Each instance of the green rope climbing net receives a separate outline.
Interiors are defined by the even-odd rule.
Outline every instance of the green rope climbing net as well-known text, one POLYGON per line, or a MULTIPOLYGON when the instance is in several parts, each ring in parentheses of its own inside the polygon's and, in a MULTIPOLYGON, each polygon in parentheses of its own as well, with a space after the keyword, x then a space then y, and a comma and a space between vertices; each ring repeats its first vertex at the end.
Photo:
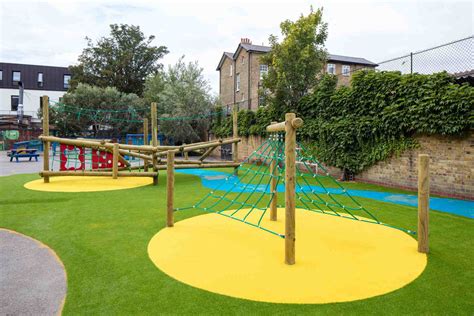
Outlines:
MULTIPOLYGON (((275 231, 265 226, 263 219, 269 210, 270 204, 273 197, 278 192, 284 192, 285 156, 284 134, 272 134, 267 140, 244 161, 236 170, 237 175, 231 174, 217 187, 212 190, 194 205, 175 209, 177 211, 189 209, 195 209, 224 216, 258 228, 284 238, 284 232, 275 231), (270 186, 272 178, 276 178, 277 188, 276 192, 272 192, 270 186)), ((296 207, 310 211, 352 220, 360 221, 392 227, 410 233, 415 233, 409 230, 383 223, 370 211, 355 199, 317 160, 310 156, 302 145, 298 142, 297 149, 296 207)), ((282 196, 278 201, 283 201, 282 196)))

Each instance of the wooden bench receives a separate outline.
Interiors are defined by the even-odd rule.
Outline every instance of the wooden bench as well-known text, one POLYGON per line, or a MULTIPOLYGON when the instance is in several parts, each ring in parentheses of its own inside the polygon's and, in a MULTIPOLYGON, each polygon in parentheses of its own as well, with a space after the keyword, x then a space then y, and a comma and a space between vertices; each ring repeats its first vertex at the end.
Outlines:
POLYGON ((32 158, 35 158, 35 161, 38 161, 39 154, 37 153, 37 149, 26 149, 20 148, 22 149, 12 149, 11 151, 7 152, 7 156, 10 157, 10 161, 11 163, 15 157, 17 163, 18 161, 19 163, 19 158, 29 158, 29 162, 30 160, 31 162, 32 158))

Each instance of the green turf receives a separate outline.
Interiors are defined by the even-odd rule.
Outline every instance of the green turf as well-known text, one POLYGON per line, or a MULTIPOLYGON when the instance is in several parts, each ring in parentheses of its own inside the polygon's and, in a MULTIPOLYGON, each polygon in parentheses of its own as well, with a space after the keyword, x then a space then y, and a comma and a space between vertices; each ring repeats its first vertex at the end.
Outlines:
MULTIPOLYGON (((431 227, 431 250, 427 268, 421 276, 406 287, 388 294, 365 300, 346 303, 318 305, 299 305, 262 303, 232 298, 200 290, 181 283, 165 275, 152 264, 147 255, 147 245, 152 236, 165 226, 165 176, 160 176, 160 185, 127 190, 86 193, 51 193, 31 191, 23 188, 23 183, 37 178, 36 174, 0 177, 0 227, 12 229, 40 240, 54 249, 65 264, 68 280, 68 290, 64 314, 123 314, 332 314, 403 314, 474 315, 474 249, 474 220, 434 211, 430 213, 431 227)), ((359 200, 385 222, 411 229, 416 229, 416 208, 386 203, 360 198, 359 200)), ((209 190, 202 187, 199 178, 191 175, 176 174, 176 207, 187 206, 195 203, 209 190)), ((194 210, 176 212, 176 221, 199 214, 194 210)), ((352 183, 350 187, 356 189, 367 189, 368 185, 352 183)), ((388 190, 377 186, 368 186, 372 189, 388 190)), ((347 268, 352 266, 348 261, 347 268)))

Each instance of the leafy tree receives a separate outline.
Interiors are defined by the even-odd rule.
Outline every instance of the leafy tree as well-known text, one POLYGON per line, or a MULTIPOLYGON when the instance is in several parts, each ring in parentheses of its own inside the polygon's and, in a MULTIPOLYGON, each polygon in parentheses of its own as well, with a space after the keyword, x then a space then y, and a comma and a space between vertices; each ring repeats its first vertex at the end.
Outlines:
POLYGON ((128 132, 137 132, 142 125, 142 117, 147 108, 143 101, 137 95, 123 93, 112 87, 102 88, 80 83, 74 91, 66 93, 60 102, 51 107, 50 119, 55 128, 61 136, 105 138, 116 137, 122 136, 128 132))
POLYGON ((327 24, 322 21, 322 9, 315 11, 311 8, 310 14, 306 16, 302 16, 295 22, 287 20, 280 24, 281 31, 284 37, 280 44, 276 35, 272 35, 268 38, 271 45, 271 52, 261 57, 261 61, 269 65, 269 70, 268 74, 263 81, 263 90, 270 90, 267 96, 267 102, 275 108, 278 115, 282 116, 284 112, 294 111, 301 98, 307 94, 318 83, 318 75, 321 71, 326 60, 327 54, 324 48, 324 43, 327 37, 327 24))
POLYGON ((171 66, 164 72, 153 77, 148 78, 145 87, 144 97, 147 102, 158 101, 158 114, 161 119, 159 129, 168 137, 172 137, 176 143, 189 143, 205 139, 210 122, 209 115, 215 101, 210 95, 210 87, 208 82, 204 78, 202 73, 203 69, 199 66, 197 62, 190 62, 186 64, 182 56, 175 65, 171 66), (178 116, 187 118, 177 120, 178 116))
POLYGON ((163 66, 157 61, 168 53, 167 47, 163 46, 157 46, 150 45, 155 38, 153 35, 146 37, 138 26, 124 24, 118 25, 113 23, 110 27, 110 36, 101 38, 94 44, 91 39, 86 37, 87 42, 87 46, 78 58, 79 64, 74 66, 69 66, 72 74, 71 88, 73 91, 79 82, 102 87, 116 87, 120 92, 129 93, 134 93, 141 96, 143 91, 145 79, 150 75, 156 74, 163 66))

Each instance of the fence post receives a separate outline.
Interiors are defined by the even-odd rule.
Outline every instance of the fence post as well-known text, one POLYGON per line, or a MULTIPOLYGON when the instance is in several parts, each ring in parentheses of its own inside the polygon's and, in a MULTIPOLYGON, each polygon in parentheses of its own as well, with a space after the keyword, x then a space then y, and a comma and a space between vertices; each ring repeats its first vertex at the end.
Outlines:
POLYGON ((413 74, 413 54, 411 51, 410 56, 410 74, 413 74))
MULTIPOLYGON (((144 118, 143 121, 143 137, 144 145, 149 145, 148 142, 148 118, 144 118)), ((144 171, 148 171, 148 163, 149 163, 147 159, 144 159, 144 171)))
MULTIPOLYGON (((45 95, 42 98, 42 106, 43 128, 43 136, 49 136, 49 97, 45 95)), ((49 171, 49 150, 50 142, 48 141, 43 141, 43 170, 45 171, 49 171)), ((43 177, 44 183, 49 183, 49 176, 45 175, 43 177)))
POLYGON ((169 150, 167 153, 167 227, 174 227, 174 175, 175 177, 174 170, 174 163, 175 151, 169 150))
MULTIPOLYGON (((152 101, 151 106, 151 112, 152 140, 152 146, 156 147, 158 144, 157 133, 158 135, 157 118, 157 103, 152 101)), ((153 157, 152 161, 153 165, 153 171, 157 173, 156 174, 153 178, 153 184, 156 185, 158 184, 158 173, 157 164, 158 162, 156 153, 153 153, 152 157, 153 157)))
POLYGON ((429 195, 430 197, 429 188, 430 184, 429 167, 429 155, 424 154, 420 154, 418 157, 418 252, 425 253, 429 253, 429 238, 428 236, 429 232, 429 195))
POLYGON ((113 160, 112 171, 113 179, 117 179, 118 177, 118 167, 119 149, 119 145, 118 143, 114 143, 113 146, 113 160))
POLYGON ((285 116, 285 263, 291 265, 295 264, 295 198, 296 164, 295 162, 296 158, 296 131, 292 124, 293 120, 297 117, 294 113, 287 113, 285 116))

